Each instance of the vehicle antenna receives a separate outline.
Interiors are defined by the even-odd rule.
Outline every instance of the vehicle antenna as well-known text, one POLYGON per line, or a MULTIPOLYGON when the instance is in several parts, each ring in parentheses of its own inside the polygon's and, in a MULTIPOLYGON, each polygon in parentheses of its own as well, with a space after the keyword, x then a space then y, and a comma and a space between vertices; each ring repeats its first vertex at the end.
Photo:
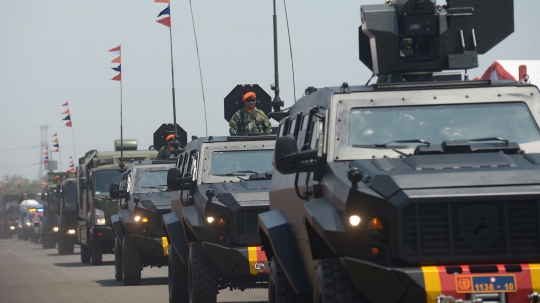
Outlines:
POLYGON ((285 13, 287 28, 289 44, 291 60, 292 75, 293 87, 294 101, 295 103, 297 99, 296 97, 296 93, 295 76, 293 58, 292 47, 290 33, 288 18, 288 15, 286 6, 286 2, 287 1, 283 0, 284 5, 285 13))
POLYGON ((275 93, 274 99, 271 103, 274 112, 279 112, 281 107, 284 105, 284 102, 280 99, 279 92, 280 91, 279 86, 278 60, 277 37, 277 23, 276 4, 276 0, 273 0, 273 14, 274 48, 274 55, 275 77, 275 84, 271 88, 275 93))
POLYGON ((206 136, 208 137, 207 117, 207 113, 206 109, 205 100, 204 88, 202 74, 200 60, 198 45, 193 15, 192 6, 191 0, 189 0, 191 14, 195 41, 198 60, 199 70, 201 85, 203 101, 204 110, 205 118, 206 136))

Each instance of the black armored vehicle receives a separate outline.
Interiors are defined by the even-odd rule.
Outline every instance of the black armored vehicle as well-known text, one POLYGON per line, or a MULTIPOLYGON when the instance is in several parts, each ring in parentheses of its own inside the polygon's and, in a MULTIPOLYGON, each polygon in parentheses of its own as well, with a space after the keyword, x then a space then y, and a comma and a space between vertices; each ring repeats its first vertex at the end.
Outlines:
POLYGON ((138 285, 141 280, 141 271, 144 266, 156 266, 160 267, 168 264, 168 243, 164 235, 162 216, 171 212, 171 200, 172 192, 167 190, 167 175, 169 168, 174 167, 176 160, 160 160, 138 161, 132 162, 122 175, 121 184, 111 183, 110 196, 114 199, 119 199, 118 214, 112 215, 111 220, 116 237, 115 246, 115 277, 117 281, 123 281, 124 285, 138 285))
POLYGON ((269 210, 268 201, 268 190, 273 169, 271 162, 276 136, 259 134, 224 137, 207 137, 194 139, 185 146, 183 153, 178 156, 177 166, 169 170, 167 180, 168 188, 174 190, 172 202, 172 213, 163 216, 167 239, 169 243, 169 302, 176 302, 207 302, 216 302, 218 290, 228 288, 232 289, 264 288, 268 279, 264 263, 266 259, 258 233, 257 218, 258 214, 269 210))
POLYGON ((270 261, 269 302, 383 302, 387 303, 450 302, 538 302, 540 287, 540 93, 537 87, 523 82, 504 82, 452 80, 455 76, 435 71, 477 67, 477 55, 486 52, 513 31, 513 0, 447 1, 446 5, 436 5, 433 1, 398 0, 361 7, 360 58, 379 78, 374 85, 329 87, 307 90, 307 94, 296 102, 280 122, 274 157, 275 170, 270 189, 270 211, 259 215, 260 236, 267 256, 270 261))
POLYGON ((74 245, 79 243, 78 238, 76 233, 78 225, 77 184, 77 178, 67 178, 60 184, 60 199, 58 207, 58 253, 61 255, 74 253, 74 245))

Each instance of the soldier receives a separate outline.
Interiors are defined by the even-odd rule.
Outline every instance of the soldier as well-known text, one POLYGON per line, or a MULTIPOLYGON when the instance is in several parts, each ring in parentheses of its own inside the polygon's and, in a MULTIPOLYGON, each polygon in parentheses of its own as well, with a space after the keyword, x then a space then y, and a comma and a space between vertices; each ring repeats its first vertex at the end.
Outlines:
POLYGON ((229 131, 231 135, 249 133, 253 132, 258 133, 272 133, 272 127, 270 121, 263 111, 258 109, 255 106, 257 101, 255 92, 247 92, 242 99, 245 107, 237 111, 230 120, 230 127, 229 131))
POLYGON ((169 134, 166 138, 166 142, 167 144, 165 145, 159 150, 157 158, 160 159, 168 159, 172 156, 173 158, 174 156, 175 155, 170 152, 174 149, 173 145, 174 139, 174 134, 169 134))

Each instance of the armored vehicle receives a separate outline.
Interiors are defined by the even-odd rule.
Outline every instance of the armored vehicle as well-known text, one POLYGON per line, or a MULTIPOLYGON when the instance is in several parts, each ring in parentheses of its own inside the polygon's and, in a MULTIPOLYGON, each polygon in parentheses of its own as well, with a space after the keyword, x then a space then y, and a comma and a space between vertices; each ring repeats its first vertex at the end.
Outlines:
POLYGON ((269 302, 449 302, 537 302, 540 289, 540 123, 540 92, 537 87, 523 83, 457 80, 442 80, 432 71, 475 67, 477 55, 485 52, 513 31, 513 1, 447 1, 446 5, 437 6, 431 1, 400 0, 361 7, 360 56, 380 79, 375 85, 330 87, 310 91, 294 104, 280 123, 274 156, 275 170, 270 189, 270 211, 259 215, 260 234, 264 249, 270 261, 269 302))
POLYGON ((58 208, 58 253, 61 255, 74 253, 74 244, 78 244, 78 239, 76 232, 78 225, 77 196, 77 178, 66 178, 61 184, 61 193, 58 208))
POLYGON ((206 302, 215 302, 218 291, 225 288, 236 289, 261 288, 266 287, 267 273, 264 264, 266 259, 257 231, 257 215, 268 210, 268 189, 273 170, 271 159, 275 141, 275 135, 240 136, 196 138, 186 145, 183 153, 178 156, 177 166, 170 169, 167 178, 168 189, 174 190, 171 205, 172 212, 163 216, 167 239, 169 243, 169 302, 176 302, 206 302))
POLYGON ((81 263, 87 263, 91 261, 93 265, 100 265, 102 261, 102 254, 114 254, 115 235, 113 231, 110 216, 118 213, 118 200, 109 197, 110 183, 119 183, 121 178, 120 165, 124 163, 125 159, 132 161, 155 159, 158 152, 154 150, 146 151, 137 151, 137 141, 124 139, 123 142, 115 139, 115 151, 103 151, 91 150, 79 159, 79 165, 77 171, 77 189, 78 225, 76 232, 81 249, 81 263), (123 152, 119 150, 123 144, 123 152), (122 153, 124 159, 120 158, 122 153))
POLYGON ((44 207, 43 219, 40 223, 41 242, 43 249, 55 248, 58 238, 58 214, 61 191, 60 183, 66 176, 66 172, 47 172, 47 186, 44 193, 41 196, 44 207))
POLYGON ((167 191, 167 170, 175 165, 177 159, 167 160, 139 161, 131 163, 123 174, 120 184, 115 183, 111 184, 110 197, 119 199, 118 214, 111 216, 112 225, 116 236, 115 247, 115 277, 117 281, 123 281, 124 285, 138 285, 141 280, 141 271, 144 266, 156 266, 160 267, 168 263, 167 251, 168 243, 164 236, 162 215, 171 212, 171 191, 167 191))

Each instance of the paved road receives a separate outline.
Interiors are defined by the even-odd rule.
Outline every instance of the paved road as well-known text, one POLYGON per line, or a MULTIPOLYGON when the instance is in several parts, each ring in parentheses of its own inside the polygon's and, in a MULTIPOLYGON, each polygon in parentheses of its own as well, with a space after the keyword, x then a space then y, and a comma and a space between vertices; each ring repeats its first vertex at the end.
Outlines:
MULTIPOLYGON (((80 303, 87 302, 91 303, 120 302, 168 302, 167 268, 143 268, 141 286, 125 286, 114 279, 114 255, 103 255, 103 266, 88 265, 80 263, 80 255, 79 248, 76 244, 74 254, 61 256, 57 254, 57 249, 50 249, 44 250, 40 244, 14 239, 0 239, 0 302, 25 302, 54 303, 75 302, 80 303)), ((222 290, 218 296, 218 302, 249 302, 256 303, 267 302, 267 289, 256 290, 236 291, 222 290)))

